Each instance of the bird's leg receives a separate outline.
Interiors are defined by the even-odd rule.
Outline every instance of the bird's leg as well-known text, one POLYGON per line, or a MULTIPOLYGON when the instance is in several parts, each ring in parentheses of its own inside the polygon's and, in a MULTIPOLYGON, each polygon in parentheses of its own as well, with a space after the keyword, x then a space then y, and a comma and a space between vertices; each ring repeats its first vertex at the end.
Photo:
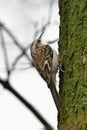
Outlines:
POLYGON ((64 50, 60 59, 58 59, 58 63, 59 71, 60 69, 63 73, 64 71, 62 68, 62 64, 64 60, 64 56, 67 55, 67 51, 65 50, 64 50))

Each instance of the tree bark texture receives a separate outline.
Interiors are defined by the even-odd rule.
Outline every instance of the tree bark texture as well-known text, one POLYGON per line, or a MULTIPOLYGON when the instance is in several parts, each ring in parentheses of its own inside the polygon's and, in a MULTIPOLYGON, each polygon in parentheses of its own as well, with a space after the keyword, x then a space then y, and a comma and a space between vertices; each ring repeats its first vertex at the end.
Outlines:
POLYGON ((60 18, 60 31, 59 48, 60 57, 65 49, 67 52, 63 62, 63 70, 66 72, 60 72, 59 77, 60 75, 59 89, 60 87, 60 94, 62 98, 61 108, 60 109, 58 119, 58 130, 87 130, 87 0, 59 0, 60 18))

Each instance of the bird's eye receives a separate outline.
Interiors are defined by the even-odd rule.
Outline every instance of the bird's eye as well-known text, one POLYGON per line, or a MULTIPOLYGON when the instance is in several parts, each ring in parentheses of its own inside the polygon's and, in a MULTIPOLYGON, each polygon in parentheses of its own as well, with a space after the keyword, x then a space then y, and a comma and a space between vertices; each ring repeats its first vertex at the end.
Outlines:
POLYGON ((42 42, 40 41, 42 40, 38 39, 38 43, 42 42))

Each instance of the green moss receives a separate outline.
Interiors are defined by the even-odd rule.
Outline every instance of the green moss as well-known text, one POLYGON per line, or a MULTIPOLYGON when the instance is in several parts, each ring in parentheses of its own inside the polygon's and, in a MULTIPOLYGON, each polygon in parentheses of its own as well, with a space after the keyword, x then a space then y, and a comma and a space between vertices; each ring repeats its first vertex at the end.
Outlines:
POLYGON ((60 13, 60 35, 59 46, 60 58, 62 53, 65 50, 67 50, 67 57, 66 55, 63 63, 63 67, 65 71, 64 73, 60 72, 60 85, 59 83, 60 90, 60 94, 62 98, 62 102, 61 107, 59 114, 59 130, 87 130, 84 128, 87 128, 86 123, 83 119, 83 114, 85 115, 84 113, 87 113, 87 1, 85 0, 61 0, 59 1, 60 13), (70 127, 73 126, 74 122, 71 120, 75 120, 77 123, 78 125, 75 126, 75 128, 70 127), (82 113, 82 114, 80 118, 80 113, 82 113), (68 129, 65 129, 65 125, 66 127, 68 129), (79 122, 81 123, 78 124, 78 121, 79 122), (67 125, 68 123, 68 127, 67 125))
POLYGON ((87 114, 85 115, 84 113, 80 113, 79 116, 75 117, 71 114, 70 117, 72 117, 66 120, 67 121, 62 121, 60 125, 59 123, 59 130, 87 130, 87 114))

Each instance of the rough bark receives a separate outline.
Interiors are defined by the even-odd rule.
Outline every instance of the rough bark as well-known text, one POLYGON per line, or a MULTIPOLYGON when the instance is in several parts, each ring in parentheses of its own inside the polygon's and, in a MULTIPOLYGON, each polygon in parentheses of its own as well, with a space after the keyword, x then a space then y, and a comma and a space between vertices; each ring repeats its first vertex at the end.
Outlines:
POLYGON ((59 49, 60 57, 64 50, 67 50, 67 55, 64 59, 63 66, 64 73, 60 72, 60 81, 59 85, 60 89, 60 94, 62 98, 62 102, 59 114, 58 121, 59 122, 58 126, 58 130, 87 130, 87 0, 59 0, 60 16, 60 34, 59 45, 59 49))

